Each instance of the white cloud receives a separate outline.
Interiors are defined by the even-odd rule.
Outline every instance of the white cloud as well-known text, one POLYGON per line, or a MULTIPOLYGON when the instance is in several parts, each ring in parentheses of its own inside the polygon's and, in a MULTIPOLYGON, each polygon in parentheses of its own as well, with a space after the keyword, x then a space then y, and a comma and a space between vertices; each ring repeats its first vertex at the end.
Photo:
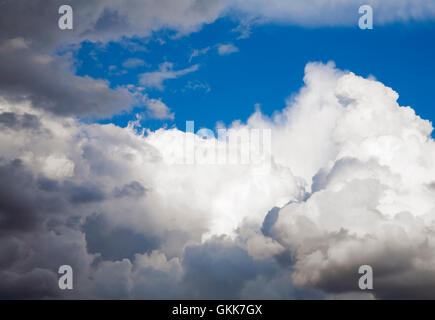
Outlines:
MULTIPOLYGON (((0 182, 8 188, 0 188, 0 195, 9 205, 1 207, 0 229, 14 230, 12 237, 0 232, 3 249, 13 254, 0 254, 0 276, 0 292, 19 293, 10 289, 31 285, 37 278, 51 279, 51 270, 61 264, 70 263, 78 273, 77 286, 82 289, 69 294, 90 297, 199 297, 252 297, 259 296, 253 289, 264 287, 263 297, 297 297, 304 286, 310 286, 320 298, 325 291, 333 297, 360 296, 355 294, 357 267, 362 264, 372 265, 375 273, 374 297, 435 297, 435 229, 435 144, 431 136, 432 125, 414 114, 413 109, 397 105, 397 93, 379 82, 335 69, 333 64, 324 65, 314 63, 306 65, 305 85, 282 112, 270 119, 256 111, 246 123, 233 123, 236 128, 272 128, 272 169, 266 174, 259 172, 257 165, 185 165, 173 163, 188 134, 176 129, 162 129, 141 135, 131 126, 122 129, 114 125, 84 124, 73 118, 55 116, 25 103, 0 102, 0 182), (107 239, 125 239, 128 233, 138 249, 127 257, 122 249, 114 261, 101 254, 112 249, 107 239), (85 221, 96 221, 96 211, 108 228, 82 228, 85 221), (232 271, 234 282, 227 282, 219 276, 232 271), (93 252, 88 252, 93 235, 93 252), (31 273, 37 266, 42 272, 31 273), (22 129, 31 120, 32 126, 22 129), (101 229, 108 234, 95 233, 101 229)), ((48 286, 40 292, 26 291, 27 296, 55 296, 59 293, 48 286)), ((196 137, 195 142, 210 151, 216 141, 196 137)), ((125 245, 121 240, 116 247, 125 245)))
POLYGON ((174 119, 174 114, 170 112, 170 109, 159 99, 150 99, 147 101, 147 105, 148 111, 149 113, 152 118, 161 119, 174 119))
POLYGON ((250 20, 242 20, 239 24, 238 26, 231 30, 231 31, 239 34, 240 35, 236 38, 239 40, 241 39, 245 39, 249 38, 252 32, 252 25, 256 22, 252 19, 250 20))
MULTIPOLYGON (((377 273, 375 296, 381 298, 434 296, 435 282, 427 281, 424 285, 426 290, 418 291, 417 287, 423 284, 425 278, 435 275, 435 264, 433 227, 435 220, 435 190, 429 186, 435 179, 435 144, 430 136, 432 129, 430 122, 420 119, 410 107, 398 107, 396 92, 378 82, 338 71, 331 65, 309 64, 306 69, 305 81, 306 86, 283 113, 273 120, 278 126, 275 135, 275 158, 278 163, 289 165, 295 175, 301 175, 307 182, 313 180, 308 200, 291 203, 280 210, 277 220, 271 229, 272 238, 290 250, 296 259, 293 281, 297 284, 317 287, 333 293, 359 290, 354 281, 357 268, 363 264, 370 264, 377 273)), ((254 119, 252 125, 257 125, 263 121, 254 119)))
POLYGON ((131 69, 146 65, 145 61, 141 60, 143 59, 134 58, 130 58, 125 61, 124 61, 122 65, 124 68, 128 68, 131 69))
POLYGON ((142 73, 139 77, 139 83, 147 88, 153 88, 161 90, 164 90, 163 82, 170 79, 175 79, 182 76, 195 71, 199 69, 199 65, 193 65, 187 68, 179 70, 173 70, 173 64, 169 62, 165 62, 159 65, 159 69, 158 71, 142 73))
POLYGON ((206 92, 210 92, 211 90, 210 86, 206 83, 199 81, 188 81, 183 90, 183 91, 190 90, 203 90, 206 92))
POLYGON ((202 49, 194 49, 191 54, 189 58, 189 62, 191 62, 193 58, 198 57, 198 56, 206 54, 210 49, 210 47, 206 47, 202 49))
POLYGON ((219 55, 228 55, 232 53, 238 52, 239 51, 237 47, 232 44, 222 44, 218 46, 218 51, 219 55))

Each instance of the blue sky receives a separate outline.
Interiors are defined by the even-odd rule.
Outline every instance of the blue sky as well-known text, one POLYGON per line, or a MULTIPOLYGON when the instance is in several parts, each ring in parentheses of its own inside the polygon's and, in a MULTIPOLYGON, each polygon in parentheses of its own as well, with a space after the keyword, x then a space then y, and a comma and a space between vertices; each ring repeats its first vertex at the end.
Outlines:
MULTIPOLYGON (((435 117, 434 105, 431 93, 435 85, 434 77, 435 71, 435 31, 435 22, 411 22, 375 27, 371 30, 362 30, 357 27, 326 27, 312 28, 270 24, 253 26, 249 37, 239 40, 240 33, 234 29, 239 25, 230 18, 222 18, 212 24, 206 25, 198 32, 180 37, 169 31, 156 33, 150 38, 129 40, 130 45, 123 43, 110 43, 104 46, 90 42, 84 43, 77 56, 79 62, 77 74, 108 80, 112 87, 130 84, 138 85, 138 74, 157 70, 160 63, 171 62, 174 70, 183 69, 198 64, 198 70, 175 79, 165 81, 163 90, 150 88, 146 90, 150 98, 161 99, 175 114, 174 120, 156 120, 145 118, 141 125, 153 129, 163 126, 184 129, 185 120, 194 120, 197 127, 214 128, 217 120, 228 124, 237 119, 244 120, 255 110, 255 104, 259 104, 263 113, 270 115, 284 107, 286 98, 301 88, 305 64, 311 61, 334 61, 338 68, 348 70, 365 77, 371 75, 400 94, 399 104, 412 106, 421 117, 433 121, 435 117), (217 45, 230 43, 238 48, 237 52, 222 56, 218 54, 217 45), (146 64, 135 68, 123 68, 122 63, 130 58, 142 59, 146 64), (189 59, 195 49, 201 50, 208 47, 208 52, 189 59), (107 70, 113 65, 118 68, 112 73, 107 70)), ((123 127, 139 113, 143 112, 143 106, 139 105, 133 111, 99 121, 103 123, 112 122, 123 127)))

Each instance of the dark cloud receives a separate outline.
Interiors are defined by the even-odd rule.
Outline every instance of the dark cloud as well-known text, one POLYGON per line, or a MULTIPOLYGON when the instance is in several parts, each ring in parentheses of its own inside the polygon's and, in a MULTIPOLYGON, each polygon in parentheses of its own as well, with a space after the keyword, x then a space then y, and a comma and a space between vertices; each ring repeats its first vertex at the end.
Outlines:
MULTIPOLYGON (((237 242, 225 237, 215 237, 201 244, 200 237, 177 229, 149 233, 134 231, 134 225, 121 226, 113 223, 107 213, 89 214, 93 211, 104 211, 104 206, 113 200, 121 201, 144 196, 146 189, 137 180, 114 187, 115 192, 106 193, 96 184, 85 180, 79 183, 72 178, 62 181, 40 175, 35 176, 19 159, 0 166, 0 180, 5 187, 0 189, 1 224, 0 232, 0 298, 8 299, 71 298, 141 298, 151 299, 174 298, 195 299, 199 298, 222 299, 249 297, 249 288, 265 281, 272 286, 262 297, 274 296, 275 278, 281 276, 284 264, 275 259, 255 260, 237 242), (57 269, 62 264, 72 265, 74 272, 75 290, 68 292, 60 291, 57 285, 58 276, 57 269)), ((292 285, 288 278, 285 285, 279 288, 280 297, 305 296, 320 296, 305 290, 298 291, 292 285)), ((121 206, 116 213, 121 214, 121 206)), ((148 219, 146 215, 142 215, 142 219, 148 219)))
POLYGON ((146 188, 142 186, 141 182, 136 181, 132 181, 131 183, 125 185, 121 188, 116 188, 114 193, 116 198, 117 197, 139 197, 144 196, 146 192, 146 188))
POLYGON ((17 274, 10 272, 4 272, 0 271, 0 299, 38 299, 57 298, 61 296, 58 286, 58 275, 50 270, 34 268, 33 270, 23 274, 17 274))
POLYGON ((81 184, 79 185, 73 182, 66 181, 64 185, 69 201, 74 204, 84 204, 92 202, 99 202, 104 200, 105 196, 104 192, 94 185, 90 184, 81 184))
POLYGON ((120 88, 111 89, 106 81, 77 76, 71 71, 70 60, 67 56, 48 56, 40 57, 37 52, 30 49, 24 49, 20 52, 0 54, 0 93, 4 97, 11 100, 29 99, 35 107, 44 109, 60 115, 98 116, 103 117, 131 107, 135 102, 133 97, 126 89, 120 88), (47 59, 47 61, 41 61, 37 59, 47 59))
MULTIPOLYGON (((36 107, 52 111, 57 114, 66 115, 95 116, 103 117, 131 107, 134 103, 133 97, 124 89, 110 89, 107 83, 92 78, 75 76, 72 61, 68 55, 60 56, 54 54, 54 49, 62 44, 77 43, 84 39, 79 36, 80 31, 64 32, 58 28, 57 23, 59 16, 58 11, 61 1, 11 1, 5 0, 0 2, 0 91, 4 97, 11 99, 29 99, 36 107)), ((92 7, 84 1, 77 1, 72 5, 77 9, 77 13, 83 12, 83 17, 88 16, 92 25, 92 7)))
POLYGON ((86 235, 87 247, 89 253, 97 253, 101 254, 102 258, 106 260, 121 260, 125 258, 133 260, 135 254, 139 254, 148 253, 159 247, 159 239, 152 237, 148 237, 145 235, 136 233, 130 229, 119 227, 111 227, 105 219, 104 215, 94 215, 87 218, 83 226, 83 231, 86 235))
POLYGON ((0 233, 8 233, 20 230, 30 230, 35 228, 41 221, 38 216, 38 209, 47 205, 54 206, 57 201, 52 198, 53 202, 47 203, 41 193, 39 193, 33 175, 26 170, 21 160, 17 159, 9 163, 4 164, 0 166, 0 233))
POLYGON ((38 130, 40 127, 40 123, 39 118, 34 115, 28 114, 26 113, 22 115, 18 115, 12 112, 4 112, 0 114, 0 126, 4 126, 4 127, 16 130, 38 130))
POLYGON ((272 276, 276 271, 274 265, 267 261, 256 262, 246 251, 227 239, 221 238, 215 238, 201 245, 186 247, 183 259, 183 265, 185 272, 185 276, 184 280, 187 286, 190 286, 192 293, 195 298, 208 299, 236 299, 240 298, 240 293, 247 281, 255 279, 260 274, 272 276))

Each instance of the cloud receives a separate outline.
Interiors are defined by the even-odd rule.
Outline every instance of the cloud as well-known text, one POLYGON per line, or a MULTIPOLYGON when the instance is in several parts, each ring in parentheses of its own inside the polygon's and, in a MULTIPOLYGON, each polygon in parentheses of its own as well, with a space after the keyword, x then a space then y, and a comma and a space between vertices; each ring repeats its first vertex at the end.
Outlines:
MULTIPOLYGON (((129 0, 125 6, 116 1, 74 1, 73 8, 76 22, 73 31, 62 31, 57 27, 58 8, 65 3, 57 0, 41 1, 33 1, 31 5, 25 0, 3 1, 1 5, 0 22, 0 93, 13 101, 18 99, 29 100, 36 106, 60 115, 87 116, 104 118, 132 108, 137 103, 130 93, 122 88, 112 88, 107 82, 84 76, 75 76, 74 59, 72 55, 59 56, 57 52, 75 52, 84 40, 105 43, 135 36, 148 37, 156 30, 169 28, 185 35, 199 29, 202 24, 214 21, 218 17, 223 6, 219 1, 210 1, 206 3, 188 0, 178 1, 149 1, 129 0)), ((126 67, 137 66, 138 60, 127 62, 126 67)))
POLYGON ((0 46, 0 52, 5 53, 11 53, 15 51, 17 51, 24 50, 29 48, 28 44, 25 39, 18 37, 19 38, 10 39, 3 42, 0 46))
POLYGON ((26 40, 30 39, 35 42, 36 48, 49 47, 53 48, 61 44, 77 43, 85 40, 106 42, 112 40, 119 40, 123 37, 148 36, 154 31, 166 28, 172 29, 184 34, 195 31, 203 24, 213 22, 225 8, 226 4, 222 1, 217 0, 205 2, 196 0, 183 0, 179 1, 165 0, 161 1, 147 0, 128 0, 124 5, 115 0, 101 1, 93 0, 89 1, 77 0, 72 5, 78 23, 74 23, 74 32, 63 32, 57 27, 58 9, 64 3, 59 0, 37 0, 30 6, 26 0, 18 0, 16 1, 2 3, 0 39, 4 39, 21 37, 26 40), (19 15, 23 22, 19 23, 15 20, 19 15))
POLYGON ((276 266, 271 262, 263 260, 257 262, 244 250, 240 247, 234 244, 232 240, 221 237, 222 238, 213 238, 201 245, 191 246, 186 248, 182 264, 183 268, 186 272, 184 279, 185 285, 195 293, 194 298, 199 299, 239 299, 241 291, 247 281, 252 280, 262 274, 269 276, 275 272, 276 266), (213 291, 209 290, 213 287, 213 291))
POLYGON ((83 225, 83 231, 86 235, 87 249, 89 253, 97 253, 101 254, 101 258, 105 260, 121 260, 125 258, 133 260, 135 254, 151 253, 151 251, 158 248, 158 239, 141 234, 133 233, 130 229, 111 226, 105 219, 104 214, 88 216, 83 225))
MULTIPOLYGON (((2 100, 0 104, 1 113, 13 113, 17 119, 28 113, 38 119, 39 131, 0 129, 0 138, 2 193, 0 208, 0 239, 6 251, 0 260, 1 280, 0 296, 20 298, 30 297, 26 285, 33 286, 36 280, 31 282, 26 274, 42 269, 39 280, 49 282, 37 292, 38 297, 66 298, 71 297, 135 297, 142 298, 193 297, 204 288, 185 275, 199 264, 195 260, 207 255, 208 246, 194 255, 187 266, 180 264, 187 246, 201 246, 205 233, 210 238, 221 233, 233 234, 238 225, 249 216, 261 223, 263 213, 268 207, 285 203, 290 194, 299 192, 296 183, 289 173, 255 176, 255 168, 240 165, 216 167, 179 166, 168 163, 167 152, 176 147, 186 134, 176 129, 166 130, 162 129, 144 136, 136 133, 131 127, 120 128, 113 125, 83 124, 73 118, 61 117, 33 107, 28 103, 12 103, 2 100), (57 268, 64 264, 70 264, 75 272, 77 290, 66 292, 57 290, 57 268), (74 166, 67 165, 69 174, 54 174, 47 176, 45 172, 57 172, 58 166, 52 159, 68 159, 74 166), (233 201, 240 195, 244 196, 238 201, 233 201), (44 274, 55 274, 51 278, 44 274)), ((241 272, 245 267, 254 268, 249 279, 255 279, 258 268, 246 252, 242 260, 234 254, 229 255, 241 272)), ((229 238, 226 245, 234 252, 244 252, 244 245, 232 244, 229 238)), ((244 280, 240 279, 237 288, 242 288, 244 280)), ((219 294, 229 293, 223 286, 219 294)))
POLYGON ((126 60, 125 60, 122 65, 124 68, 133 69, 141 66, 145 66, 147 64, 142 59, 134 58, 130 58, 126 60))
POLYGON ((282 208, 268 224, 268 234, 291 252, 295 260, 292 278, 295 284, 316 287, 330 293, 357 292, 358 266, 368 264, 374 268, 376 290, 372 293, 378 298, 424 298, 433 297, 433 282, 429 281, 424 284, 425 290, 416 290, 422 283, 423 278, 429 279, 434 272, 432 248, 435 203, 432 191, 426 187, 434 178, 433 160, 435 156, 434 143, 430 136, 432 129, 430 122, 420 119, 410 107, 399 107, 396 101, 398 97, 397 93, 378 82, 338 71, 331 65, 309 64, 306 68, 305 87, 284 112, 275 119, 276 123, 287 123, 275 133, 275 147, 280 148, 280 138, 288 150, 299 150, 295 153, 275 153, 277 162, 297 161, 290 166, 294 174, 303 176, 313 181, 306 200, 293 202, 282 208), (301 167, 302 159, 310 160, 301 167))
POLYGON ((249 38, 252 32, 252 26, 255 22, 255 19, 251 19, 247 20, 244 20, 240 21, 239 25, 231 30, 231 31, 239 34, 237 38, 237 40, 249 38))
POLYGON ((136 114, 137 120, 131 122, 131 124, 135 126, 140 125, 140 121, 146 118, 151 119, 168 120, 173 120, 175 115, 167 105, 163 102, 161 98, 150 98, 147 94, 142 92, 146 89, 142 87, 129 86, 130 91, 134 94, 138 101, 140 105, 146 108, 145 112, 140 114, 136 114))
MULTIPOLYGON (((103 43, 137 37, 150 37, 156 31, 168 29, 182 35, 200 30, 203 25, 233 13, 244 21, 310 26, 355 26, 358 20, 358 7, 367 1, 270 1, 130 0, 122 4, 118 1, 76 0, 73 5, 76 22, 74 31, 63 32, 57 26, 58 8, 64 2, 55 0, 2 1, 0 15, 0 229, 0 298, 310 298, 336 297, 381 298, 435 298, 434 268, 435 152, 431 123, 416 116, 411 107, 399 107, 396 93, 379 82, 338 70, 331 64, 307 64, 302 91, 287 102, 288 107, 270 119, 256 111, 246 123, 236 122, 230 128, 269 128, 273 130, 272 163, 269 173, 262 174, 258 164, 236 165, 183 165, 174 163, 189 134, 175 128, 144 132, 132 125, 122 129, 114 125, 89 124, 78 121, 77 116, 108 117, 141 103, 147 107, 147 115, 159 119, 173 119, 174 115, 162 100, 154 99, 130 88, 111 86, 107 81, 75 75, 74 54, 84 40, 103 43), (357 266, 368 263, 374 268, 375 288, 372 294, 362 296, 356 287, 357 266), (73 292, 59 291, 57 284, 57 269, 64 264, 73 266, 76 288, 73 292)), ((368 2, 373 6, 376 24, 433 19, 435 14, 433 1, 390 1, 368 2)), ((145 87, 163 90, 166 80, 175 79, 198 69, 199 65, 177 70, 167 61, 154 72, 144 73, 140 80, 145 87)), ((211 153, 219 141, 195 136, 194 141, 205 154, 211 153)), ((237 48, 228 43, 218 48, 219 53, 231 53, 237 48)), ((130 60, 124 67, 140 66, 138 60, 130 60)), ((190 59, 209 50, 205 48, 193 53, 190 59)), ((248 36, 249 28, 239 28, 242 36, 248 36)))
POLYGON ((395 22, 400 22, 412 20, 422 20, 433 19, 435 15, 435 7, 434 3, 428 0, 413 1, 411 0, 398 1, 392 0, 379 1, 351 0, 343 2, 339 0, 325 1, 307 0, 309 1, 300 0, 296 1, 274 0, 269 1, 257 0, 236 0, 231 2, 230 6, 244 14, 250 19, 259 19, 265 22, 274 22, 305 26, 357 26, 360 15, 358 12, 359 7, 363 5, 368 5, 372 6, 374 15, 374 23, 385 24, 395 22))
MULTIPOLYGON (((383 23, 413 19, 424 19, 433 18, 435 14, 435 8, 433 2, 428 0, 409 0, 397 1, 393 0, 377 1, 349 0, 344 3, 338 0, 323 2, 312 0, 299 0, 295 1, 275 0, 268 1, 258 0, 234 0, 230 1, 220 0, 207 1, 193 0, 182 0, 178 1, 168 0, 157 1, 151 0, 128 0, 122 4, 115 0, 102 1, 94 0, 87 1, 81 0, 75 1, 73 7, 75 16, 80 18, 76 24, 74 32, 63 32, 57 28, 58 8, 64 3, 59 0, 36 0, 31 7, 26 0, 3 2, 0 17, 1 23, 0 39, 9 39, 21 37, 25 40, 34 40, 37 47, 54 47, 61 43, 77 43, 85 39, 104 42, 137 35, 148 36, 154 31, 166 28, 171 29, 183 34, 196 31, 204 24, 213 22, 218 18, 232 13, 231 9, 236 10, 245 15, 253 17, 258 17, 268 21, 275 21, 306 25, 357 25, 358 9, 362 4, 369 4, 373 7, 377 21, 383 23), (18 24, 16 20, 18 15, 22 18, 18 24)), ((245 21, 249 21, 248 17, 243 17, 245 21)))
POLYGON ((222 44, 218 46, 218 51, 219 55, 228 55, 232 53, 238 52, 240 50, 232 44, 222 44))
POLYGON ((193 65, 187 68, 179 70, 173 70, 173 64, 169 62, 165 62, 159 65, 159 69, 158 71, 142 73, 139 77, 139 83, 147 88, 154 88, 160 90, 164 89, 163 83, 167 80, 171 79, 175 79, 182 76, 195 71, 199 70, 199 65, 193 65))
MULTIPOLYGON (((398 94, 379 82, 336 69, 333 64, 310 63, 306 67, 303 88, 288 101, 286 108, 269 119, 257 110, 246 123, 236 122, 230 128, 271 128, 273 135, 271 168, 267 173, 262 172, 258 163, 209 165, 205 164, 186 165, 174 163, 190 134, 174 128, 143 132, 133 125, 123 129, 114 125, 88 124, 32 106, 30 102, 1 100, 0 158, 0 296, 10 298, 305 298, 391 298, 434 297, 434 218, 435 145, 431 135, 431 123, 418 117, 411 107, 400 107, 397 103, 398 94), (368 264, 373 267, 375 289, 369 295, 361 295, 358 287, 358 266, 368 264), (75 290, 66 292, 57 289, 57 268, 64 264, 70 264, 75 272, 75 290), (29 130, 19 129, 27 121, 32 124, 29 130)), ((203 153, 212 151, 218 141, 195 136, 194 142, 203 153)))
POLYGON ((207 93, 211 91, 211 90, 210 86, 206 83, 199 81, 188 81, 184 88, 183 87, 183 91, 192 90, 203 90, 207 93))
POLYGON ((164 119, 169 119, 173 120, 174 118, 174 113, 171 113, 169 108, 159 99, 148 99, 147 102, 148 113, 151 118, 159 119, 163 120, 164 119))
POLYGON ((5 112, 0 114, 0 126, 1 126, 15 130, 38 130, 40 126, 39 120, 36 116, 29 114, 17 115, 12 112, 5 112))
POLYGON ((21 50, 12 54, 0 52, 0 75, 0 92, 3 97, 13 100, 20 99, 30 100, 34 106, 61 115, 78 115, 83 116, 87 115, 105 117, 124 109, 130 109, 135 103, 135 99, 123 86, 111 89, 107 81, 94 79, 86 76, 82 77, 74 75, 71 71, 71 61, 69 55, 53 57, 49 55, 39 55, 27 50, 21 50))
MULTIPOLYGON (((306 26, 355 26, 359 18, 358 9, 360 5, 368 2, 363 0, 321 2, 313 0, 288 1, 280 0, 267 1, 257 0, 238 1, 214 0, 210 1, 192 0, 175 1, 171 0, 131 0, 121 3, 115 0, 100 1, 94 0, 74 0, 73 10, 76 20, 73 31, 62 31, 57 27, 58 9, 65 2, 58 0, 34 0, 30 6, 27 0, 2 1, 0 15, 0 94, 12 101, 21 100, 25 101, 29 100, 36 106, 59 115, 103 118, 131 109, 137 103, 130 93, 122 88, 113 88, 106 82, 88 77, 75 75, 74 60, 73 56, 64 54, 59 56, 59 52, 76 52, 83 41, 106 44, 110 41, 121 41, 133 37, 151 37, 154 32, 164 29, 173 31, 178 35, 184 35, 200 30, 203 25, 212 23, 222 16, 234 16, 242 21, 241 26, 246 21, 255 21, 255 24, 274 22, 306 26)), ((435 15, 435 4, 428 0, 406 0, 400 1, 387 0, 383 1, 368 1, 374 8, 375 23, 384 24, 399 21, 434 19, 435 15)), ((162 88, 161 81, 167 79, 168 74, 157 73, 153 76, 147 74, 144 81, 153 87, 162 88)), ((221 49, 221 53, 230 53, 234 50, 229 44, 221 49)), ((244 38, 248 29, 241 30, 244 38)))
POLYGON ((198 57, 198 56, 206 54, 211 48, 210 47, 206 47, 202 49, 194 49, 191 54, 189 58, 189 63, 191 62, 193 58, 198 57))

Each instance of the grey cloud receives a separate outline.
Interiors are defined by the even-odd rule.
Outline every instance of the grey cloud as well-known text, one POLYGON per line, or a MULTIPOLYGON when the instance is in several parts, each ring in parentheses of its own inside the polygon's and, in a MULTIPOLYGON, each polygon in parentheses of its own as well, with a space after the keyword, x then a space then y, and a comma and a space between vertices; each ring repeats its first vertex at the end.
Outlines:
POLYGON ((278 219, 279 211, 280 208, 276 207, 274 207, 267 213, 264 219, 261 231, 266 236, 270 236, 271 232, 271 229, 277 220, 278 219))
MULTIPOLYGON (((264 280, 271 286, 263 297, 273 297, 277 294, 274 288, 283 282, 273 280, 283 275, 278 259, 254 260, 246 250, 230 239, 213 238, 200 245, 200 236, 177 230, 162 230, 153 232, 137 232, 132 225, 118 226, 104 210, 109 207, 118 214, 125 214, 125 221, 131 218, 128 212, 123 212, 122 203, 110 201, 127 201, 132 197, 144 197, 145 188, 137 180, 107 189, 118 191, 106 193, 98 184, 86 180, 79 182, 79 177, 75 176, 64 181, 33 174, 21 160, 2 165, 0 169, 2 184, 9 187, 1 189, 3 221, 11 221, 0 230, 0 297, 18 299, 37 298, 190 298, 235 298, 250 297, 248 289, 264 280), (71 292, 60 292, 57 286, 57 268, 64 264, 72 265, 75 274, 75 290, 71 292), (25 226, 14 223, 26 222, 25 226), (102 212, 97 215, 90 212, 102 212)), ((288 287, 279 288, 279 297, 294 297, 298 292, 287 278, 288 287)), ((141 219, 150 222, 149 217, 142 213, 141 219)), ((91 176, 97 177, 100 172, 91 170, 91 176)), ((302 290, 307 295, 312 296, 310 292, 302 290)), ((127 208, 133 208, 130 202, 127 208)))
POLYGON ((432 227, 424 227, 423 220, 407 212, 400 212, 391 217, 382 213, 379 209, 379 198, 388 187, 380 182, 397 178, 388 168, 380 165, 373 159, 367 162, 345 157, 335 162, 334 166, 327 170, 322 168, 313 178, 312 195, 303 202, 291 203, 277 211, 271 211, 265 219, 269 236, 288 248, 292 261, 291 266, 295 271, 293 278, 297 284, 314 287, 331 294, 340 294, 346 292, 359 292, 358 282, 360 275, 358 271, 359 266, 367 264, 373 267, 375 288, 370 293, 381 299, 429 299, 434 297, 433 282, 433 270, 419 267, 417 261, 432 261, 433 253, 428 244, 434 233, 432 227), (357 229, 352 221, 352 217, 357 214, 361 214, 357 220, 357 229), (322 262, 313 264, 309 261, 313 255, 322 262), (412 233, 417 231, 422 237, 418 240, 412 233), (338 184, 342 184, 340 190, 334 190, 338 184), (318 210, 319 216, 315 218, 314 210, 318 210), (364 228, 365 233, 358 232, 358 228, 364 228), (420 291, 422 285, 426 288, 420 291))
POLYGON ((83 225, 83 231, 86 235, 87 247, 89 253, 97 253, 101 254, 102 258, 106 260, 121 260, 125 258, 133 260, 135 254, 149 253, 159 247, 159 239, 141 234, 136 233, 130 229, 119 227, 111 227, 102 214, 88 217, 83 225))
POLYGON ((153 30, 169 27, 184 32, 192 31, 198 26, 205 22, 214 20, 218 15, 222 7, 219 1, 207 1, 207 3, 183 0, 176 3, 169 1, 148 1, 130 0, 122 4, 118 1, 77 0, 71 3, 74 11, 74 30, 63 31, 58 28, 58 8, 65 2, 57 0, 35 1, 17 0, 13 1, 3 0, 0 3, 0 50, 0 71, 0 93, 9 100, 28 99, 37 107, 61 115, 68 115, 92 117, 108 117, 124 110, 128 110, 136 104, 135 95, 123 88, 110 88, 108 84, 100 80, 74 75, 73 63, 68 57, 55 54, 56 48, 77 48, 80 43, 85 40, 106 42, 136 35, 149 36, 153 30), (166 9, 172 7, 171 12, 166 9))
POLYGON ((105 195, 104 191, 100 190, 96 185, 88 184, 82 184, 78 185, 70 181, 66 181, 64 187, 69 200, 71 203, 76 204, 95 202, 99 202, 104 200, 106 196, 105 195))
POLYGON ((201 245, 186 247, 183 261, 183 266, 186 273, 184 278, 185 284, 191 288, 194 298, 209 299, 236 299, 240 298, 240 292, 247 281, 255 279, 259 275, 271 275, 276 271, 274 265, 269 262, 255 262, 246 251, 230 241, 223 238, 215 238, 201 245))
POLYGON ((38 210, 35 204, 40 207, 48 206, 56 206, 57 201, 54 199, 44 199, 50 202, 43 201, 43 195, 38 192, 33 175, 26 170, 21 161, 17 159, 9 163, 0 165, 0 233, 9 233, 18 230, 30 230, 36 228, 41 222, 38 218, 37 214, 38 210))
POLYGON ((266 1, 260 0, 233 0, 232 7, 248 16, 252 19, 257 19, 304 26, 357 26, 360 15, 358 10, 360 6, 368 4, 373 7, 375 23, 382 24, 390 23, 399 21, 418 20, 426 20, 433 19, 435 15, 435 6, 432 1, 424 0, 405 0, 401 1, 391 0, 377 1, 355 0, 349 0, 344 2, 339 0, 326 1, 306 0, 295 1, 275 0, 266 1))
POLYGON ((12 112, 5 112, 0 114, 0 125, 11 129, 18 130, 35 130, 39 129, 40 125, 39 119, 35 116, 30 114, 18 115, 12 112))
POLYGON ((126 184, 121 188, 116 188, 114 193, 116 198, 117 197, 140 197, 145 195, 147 191, 145 187, 143 187, 141 183, 137 181, 132 181, 131 183, 127 184, 126 184))
POLYGON ((26 51, 14 54, 0 55, 1 62, 0 67, 0 91, 4 97, 11 99, 28 99, 37 107, 62 115, 84 115, 104 117, 124 109, 129 109, 135 102, 134 97, 124 88, 111 89, 106 82, 88 77, 79 77, 71 73, 68 56, 58 56, 46 57, 47 61, 41 62, 37 60, 38 54, 32 51, 26 51))
POLYGON ((33 270, 21 275, 10 272, 4 272, 0 271, 0 299, 15 299, 19 297, 22 299, 32 299, 57 298, 61 296, 57 283, 58 279, 57 274, 48 270, 35 268, 33 270))

